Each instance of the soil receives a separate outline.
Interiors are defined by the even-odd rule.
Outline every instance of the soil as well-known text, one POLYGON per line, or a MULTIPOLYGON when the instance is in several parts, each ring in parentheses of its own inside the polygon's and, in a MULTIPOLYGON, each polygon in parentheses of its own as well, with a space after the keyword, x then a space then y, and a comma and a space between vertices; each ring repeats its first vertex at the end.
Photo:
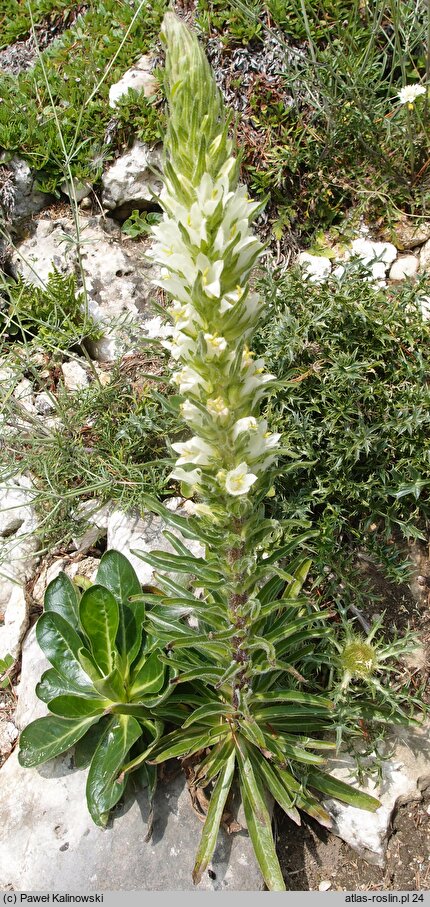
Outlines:
POLYGON ((300 829, 284 815, 278 817, 278 854, 286 883, 290 890, 318 890, 322 882, 330 883, 330 890, 347 891, 387 890, 402 891, 425 891, 430 889, 430 795, 421 801, 408 804, 399 808, 394 819, 384 868, 372 865, 360 858, 356 852, 343 842, 309 818, 303 819, 300 829))

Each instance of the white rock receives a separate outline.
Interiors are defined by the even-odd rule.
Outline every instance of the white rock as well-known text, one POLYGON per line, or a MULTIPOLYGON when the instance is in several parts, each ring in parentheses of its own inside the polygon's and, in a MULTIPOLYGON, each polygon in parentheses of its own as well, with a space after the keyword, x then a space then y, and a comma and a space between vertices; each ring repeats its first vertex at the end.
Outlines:
POLYGON ((130 89, 138 91, 143 91, 145 97, 149 97, 155 94, 157 87, 157 81, 151 71, 152 59, 150 55, 142 55, 136 62, 121 78, 118 82, 112 85, 109 90, 109 106, 115 108, 119 99, 128 93, 130 89))
POLYGON ((352 252, 362 260, 364 264, 370 264, 377 258, 386 265, 390 265, 397 257, 397 251, 393 243, 387 242, 379 242, 367 240, 362 238, 354 239, 351 245, 352 252))
MULTIPOLYGON (((116 549, 125 555, 131 562, 142 584, 150 584, 153 578, 154 568, 144 562, 136 555, 130 552, 134 549, 147 553, 155 549, 173 553, 174 549, 162 534, 164 528, 170 528, 165 525, 161 518, 150 513, 141 518, 137 512, 126 513, 119 508, 115 508, 109 517, 107 531, 107 549, 116 549)), ((198 541, 181 539, 194 556, 204 556, 204 550, 198 541)), ((180 534, 171 529, 180 538, 180 534)))
MULTIPOLYGON (((369 862, 383 867, 393 811, 399 806, 414 800, 421 800, 422 792, 430 785, 430 722, 417 729, 401 728, 395 730, 388 744, 388 751, 391 755, 382 765, 382 781, 380 785, 374 783, 370 780, 359 788, 380 800, 381 806, 373 813, 332 800, 326 800, 325 805, 334 820, 333 831, 369 862)), ((338 759, 329 760, 325 769, 341 780, 351 783, 351 776, 354 770, 354 761, 349 755, 345 754, 338 759)))
POLYGON ((35 533, 37 526, 37 517, 31 503, 32 499, 31 484, 23 477, 19 477, 0 487, 0 554, 1 572, 0 597, 0 658, 5 658, 9 653, 15 660, 19 654, 21 641, 28 624, 28 605, 25 592, 25 584, 32 575, 36 561, 36 555, 39 543, 35 533))
POLYGON ((143 330, 146 336, 150 339, 162 340, 172 336, 173 332, 173 326, 162 319, 160 315, 155 317, 144 322, 143 326, 143 330))
POLYGON ((135 208, 144 209, 154 202, 154 197, 159 196, 162 186, 161 181, 154 175, 153 168, 161 169, 161 152, 158 146, 152 149, 148 145, 136 140, 131 150, 116 160, 104 173, 102 179, 103 188, 102 201, 104 207, 115 212, 119 218, 126 218, 135 208))
POLYGON ((84 502, 77 508, 76 515, 76 520, 85 520, 87 525, 82 534, 73 538, 73 542, 78 552, 85 552, 101 538, 107 534, 107 529, 109 516, 115 505, 109 502, 105 504, 101 504, 96 500, 89 500, 84 502))
POLYGON ((33 401, 34 394, 33 393, 33 387, 31 381, 24 377, 16 386, 13 392, 13 396, 17 399, 27 412, 34 413, 35 409, 33 401))
POLYGON ((332 883, 328 880, 324 880, 319 883, 318 888, 319 891, 326 891, 330 890, 332 883))
POLYGON ((73 273, 77 264, 77 257, 76 248, 63 242, 66 233, 73 231, 73 222, 63 217, 57 220, 42 218, 37 222, 34 232, 16 247, 14 259, 14 264, 19 274, 27 281, 36 286, 44 288, 47 284, 49 275, 53 272, 54 268, 63 275, 73 273))
MULTIPOLYGON (((10 221, 16 222, 35 214, 51 203, 52 197, 35 189, 35 174, 31 169, 27 162, 15 156, 5 164, 11 175, 11 192, 10 221)), ((5 166, 2 162, 0 157, 0 165, 5 166)))
POLYGON ((74 180, 72 185, 67 181, 63 182, 60 187, 61 192, 70 198, 74 198, 78 204, 89 196, 92 190, 91 183, 74 180))
POLYGON ((430 239, 422 246, 420 253, 420 271, 426 271, 430 270, 430 239))
MULTIPOLYGON (((191 808, 189 795, 184 777, 179 774, 171 783, 159 782, 154 807, 154 835, 146 842, 148 808, 146 790, 127 797, 124 807, 116 808, 113 821, 103 830, 93 823, 86 808, 85 791, 87 772, 75 769, 70 752, 35 769, 21 768, 15 751, 0 770, 0 849, 2 856, 0 871, 0 889, 69 891, 136 890, 194 890, 191 875, 202 826, 191 808)), ((262 881, 247 832, 229 836, 221 830, 211 865, 214 877, 205 874, 197 890, 263 890, 262 881)), ((20 729, 46 713, 46 706, 35 697, 35 687, 43 672, 50 667, 38 645, 33 627, 24 645, 16 722, 20 729)))
POLYGON ((0 755, 5 756, 9 754, 18 735, 18 730, 12 722, 8 721, 0 721, 0 755))
POLYGON ((418 258, 412 254, 398 258, 392 265, 389 274, 389 278, 393 281, 401 281, 407 278, 415 276, 418 270, 418 258))
POLYGON ((298 263, 303 266, 306 278, 309 279, 309 283, 320 283, 326 280, 331 271, 331 262, 326 256, 318 256, 312 255, 306 252, 301 252, 298 257, 298 263))
POLYGON ((72 360, 64 363, 61 366, 65 386, 67 390, 72 391, 78 390, 88 385, 89 381, 88 374, 85 368, 77 362, 72 360))
POLYGON ((35 397, 34 404, 36 411, 39 415, 48 415, 54 411, 56 406, 55 401, 52 395, 46 392, 42 392, 35 397))

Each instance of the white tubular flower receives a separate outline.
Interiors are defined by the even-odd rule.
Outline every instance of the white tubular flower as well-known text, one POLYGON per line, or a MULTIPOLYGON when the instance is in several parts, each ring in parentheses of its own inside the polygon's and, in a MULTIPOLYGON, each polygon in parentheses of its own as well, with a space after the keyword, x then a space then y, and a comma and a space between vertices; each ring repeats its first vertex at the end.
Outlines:
POLYGON ((192 330, 201 326, 201 320, 198 314, 190 303, 185 304, 175 300, 172 305, 167 310, 176 324, 177 329, 181 331, 188 330, 192 330))
POLYGON ((201 426, 203 422, 203 418, 201 413, 199 409, 193 404, 190 401, 186 400, 180 405, 180 413, 183 419, 188 422, 196 426, 201 426))
POLYGON ((180 467, 176 467, 169 476, 169 478, 186 484, 192 486, 199 486, 201 482, 201 470, 198 469, 187 471, 180 467))
POLYGON ((215 334, 205 333, 204 335, 204 339, 206 343, 208 359, 212 359, 219 356, 226 350, 227 346, 227 342, 225 338, 215 334))
POLYGON ((173 374, 172 379, 174 383, 178 385, 180 393, 184 395, 190 392, 197 393, 201 389, 206 387, 206 383, 200 374, 189 366, 185 366, 180 371, 173 374))
POLYGON ((222 176, 215 183, 207 172, 202 178, 201 182, 196 191, 197 199, 197 203, 203 215, 207 217, 212 216, 220 201, 224 198, 224 201, 229 198, 232 193, 229 192, 229 180, 227 175, 222 176))
POLYGON ((241 433, 248 432, 256 432, 258 429, 258 420, 254 417, 245 417, 238 420, 233 427, 232 433, 232 437, 235 442, 241 433))
POLYGON ((413 85, 404 86, 400 91, 398 95, 401 104, 407 104, 413 106, 417 98, 418 97, 426 94, 426 88, 418 84, 411 84, 413 85))
POLYGON ((246 494, 257 479, 256 475, 249 472, 248 466, 245 461, 243 462, 233 470, 228 471, 225 476, 224 482, 226 491, 233 496, 237 496, 246 494))
POLYGON ((230 411, 222 397, 207 399, 206 407, 209 413, 215 418, 223 419, 228 417, 230 415, 230 411))
POLYGON ((180 455, 176 465, 180 465, 188 463, 205 466, 208 466, 216 456, 216 452, 214 448, 197 436, 194 436, 184 443, 178 442, 171 445, 173 449, 180 455))
POLYGON ((221 297, 220 277, 224 267, 224 263, 221 259, 213 262, 203 253, 198 253, 196 261, 196 270, 202 274, 202 282, 205 294, 211 297, 221 297))
POLYGON ((189 285, 186 281, 178 275, 170 272, 169 268, 161 268, 161 278, 153 281, 153 284, 160 287, 178 300, 183 304, 191 304, 192 302, 189 285))
POLYGON ((163 346, 170 351, 171 356, 175 360, 188 358, 194 354, 196 350, 196 344, 194 340, 180 331, 175 330, 172 341, 164 341, 163 346))

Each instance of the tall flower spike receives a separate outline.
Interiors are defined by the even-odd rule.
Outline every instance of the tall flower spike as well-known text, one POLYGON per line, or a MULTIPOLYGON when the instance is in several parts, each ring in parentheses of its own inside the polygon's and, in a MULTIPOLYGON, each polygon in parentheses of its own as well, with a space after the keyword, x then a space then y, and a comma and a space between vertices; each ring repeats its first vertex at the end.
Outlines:
POLYGON ((246 187, 238 184, 238 161, 232 154, 233 144, 228 135, 229 121, 209 64, 196 38, 174 13, 165 14, 161 35, 166 48, 166 90, 170 116, 164 148, 164 186, 160 198, 164 213, 162 221, 153 230, 154 244, 149 254, 161 267, 161 279, 157 282, 172 298, 168 312, 174 325, 172 339, 164 341, 177 367, 173 380, 183 398, 180 411, 193 435, 185 444, 174 444, 173 449, 180 455, 171 478, 183 480, 187 494, 198 494, 215 508, 224 501, 223 511, 233 512, 238 498, 245 499, 258 483, 259 476, 275 461, 279 435, 267 432, 267 423, 259 417, 260 401, 273 384, 274 376, 265 373, 263 360, 254 358, 248 344, 261 310, 261 299, 249 286, 250 274, 264 247, 251 231, 251 223, 261 206, 249 199, 246 187))

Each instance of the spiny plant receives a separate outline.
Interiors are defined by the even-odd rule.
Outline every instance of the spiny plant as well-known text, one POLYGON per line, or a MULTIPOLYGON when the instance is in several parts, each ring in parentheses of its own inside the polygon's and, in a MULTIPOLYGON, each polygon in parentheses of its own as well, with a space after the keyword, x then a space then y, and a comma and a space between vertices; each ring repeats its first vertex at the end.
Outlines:
MULTIPOLYGON (((102 556, 95 583, 82 592, 63 572, 49 584, 45 595, 44 612, 37 622, 36 633, 39 645, 53 667, 43 674, 36 693, 52 714, 34 721, 21 733, 19 759, 21 766, 30 767, 41 764, 75 746, 75 764, 79 767, 89 766, 86 794, 89 811, 96 825, 106 825, 110 811, 122 796, 128 779, 118 782, 117 778, 120 767, 131 750, 159 737, 162 726, 154 717, 153 709, 170 691, 168 680, 170 671, 159 659, 157 645, 143 630, 144 604, 130 599, 141 594, 141 586, 133 567, 121 553, 110 550, 102 556)), ((156 783, 156 769, 146 763, 142 769, 152 799, 156 783)))
POLYGON ((323 772, 324 753, 334 745, 325 735, 337 723, 331 698, 305 689, 324 657, 321 641, 331 634, 329 615, 301 593, 310 561, 297 551, 312 534, 310 530, 292 540, 287 537, 289 525, 264 518, 264 500, 272 491, 281 436, 270 432, 260 413, 261 401, 277 387, 275 376, 266 372, 263 358, 256 359, 248 344, 263 309, 261 297, 251 289, 250 275, 263 247, 251 231, 251 223, 262 206, 250 200, 245 187, 238 185, 239 161, 234 157, 228 118, 207 60, 196 38, 172 12, 165 15, 161 37, 166 46, 166 91, 170 115, 164 149, 164 186, 160 200, 165 215, 153 232, 152 259, 162 267, 159 284, 172 298, 168 313, 173 323, 171 340, 166 342, 177 368, 172 379, 180 393, 171 400, 192 434, 188 440, 171 444, 178 457, 171 477, 180 482, 190 516, 184 519, 151 500, 147 504, 187 538, 198 538, 206 547, 205 557, 195 557, 173 533, 165 533, 175 553, 156 551, 140 556, 157 570, 158 591, 143 596, 149 606, 145 618, 167 650, 159 658, 175 671, 175 691, 160 711, 165 720, 180 726, 149 746, 145 752, 124 766, 122 778, 148 760, 155 765, 175 756, 193 757, 195 786, 212 792, 193 875, 196 884, 209 864, 234 778, 238 781, 250 836, 267 886, 272 890, 285 890, 272 835, 266 792, 270 793, 290 816, 299 822, 298 807, 330 825, 329 817, 313 792, 320 791, 366 808, 375 809, 379 802, 323 772), (191 592, 167 573, 192 574, 203 593, 191 592), (195 627, 183 620, 191 615, 198 621, 195 627))

